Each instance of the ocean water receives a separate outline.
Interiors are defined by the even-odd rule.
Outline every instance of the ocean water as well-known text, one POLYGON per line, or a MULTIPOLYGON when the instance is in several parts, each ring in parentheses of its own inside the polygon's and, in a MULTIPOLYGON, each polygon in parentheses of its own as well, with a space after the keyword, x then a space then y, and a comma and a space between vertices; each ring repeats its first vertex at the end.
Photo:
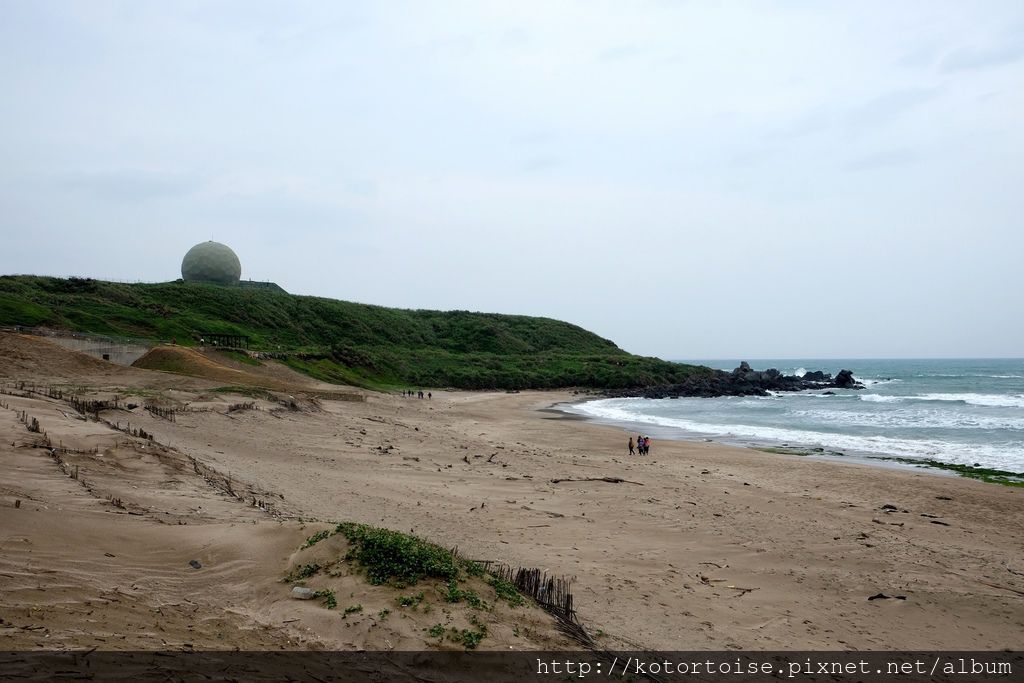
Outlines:
MULTIPOLYGON (((942 360, 750 360, 753 369, 775 368, 786 374, 802 375, 805 371, 822 370, 835 374, 841 369, 849 369, 867 387, 863 390, 833 390, 835 395, 824 395, 824 391, 782 392, 766 397, 681 398, 677 399, 603 399, 572 405, 569 411, 651 434, 652 438, 710 439, 740 445, 818 448, 841 455, 868 458, 883 456, 990 467, 1019 473, 1024 471, 1024 359, 942 360)), ((739 360, 687 361, 729 371, 739 365, 739 360)))

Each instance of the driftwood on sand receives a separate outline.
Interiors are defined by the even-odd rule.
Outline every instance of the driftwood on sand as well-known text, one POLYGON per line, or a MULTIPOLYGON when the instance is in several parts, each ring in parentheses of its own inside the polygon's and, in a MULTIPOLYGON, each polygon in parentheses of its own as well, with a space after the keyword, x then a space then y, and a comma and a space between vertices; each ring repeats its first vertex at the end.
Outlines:
POLYGON ((597 481, 609 483, 629 483, 643 486, 642 482, 627 480, 617 477, 587 477, 585 478, 571 478, 551 479, 550 482, 555 484, 565 482, 580 482, 597 481))

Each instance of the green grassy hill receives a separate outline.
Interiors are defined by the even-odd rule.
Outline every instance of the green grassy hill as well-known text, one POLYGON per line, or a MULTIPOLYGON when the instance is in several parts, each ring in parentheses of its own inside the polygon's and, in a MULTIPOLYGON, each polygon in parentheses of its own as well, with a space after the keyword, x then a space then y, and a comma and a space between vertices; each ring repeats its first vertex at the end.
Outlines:
POLYGON ((611 342, 569 323, 543 318, 458 311, 447 312, 394 309, 261 289, 176 282, 156 284, 124 284, 76 278, 68 279, 31 276, 1 276, 0 281, 0 326, 42 326, 81 332, 172 340, 185 345, 198 344, 199 332, 249 335, 251 348, 278 354, 290 366, 327 381, 373 387, 544 388, 567 387, 621 388, 675 383, 708 369, 630 355, 611 342))

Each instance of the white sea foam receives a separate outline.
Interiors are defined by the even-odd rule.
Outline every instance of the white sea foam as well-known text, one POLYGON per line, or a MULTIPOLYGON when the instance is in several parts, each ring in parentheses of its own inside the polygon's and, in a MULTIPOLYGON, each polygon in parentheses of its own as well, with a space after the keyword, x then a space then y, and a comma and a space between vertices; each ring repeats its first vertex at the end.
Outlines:
POLYGON ((998 374, 976 373, 950 374, 932 373, 934 374, 919 374, 913 375, 914 377, 931 378, 937 377, 946 378, 988 378, 1011 379, 1024 379, 1024 375, 1016 374, 998 374))
POLYGON ((903 380, 896 378, 865 378, 854 376, 855 380, 861 383, 866 387, 900 382, 903 380))
POLYGON ((1024 415, 1015 418, 977 415, 954 411, 920 408, 900 408, 892 411, 878 411, 867 413, 823 409, 797 410, 787 413, 790 416, 817 423, 858 427, 883 427, 897 429, 944 429, 953 430, 970 429, 1019 431, 1024 432, 1024 415))
POLYGON ((869 402, 890 403, 901 402, 913 398, 908 396, 885 395, 875 394, 863 394, 859 396, 860 400, 869 402))
POLYGON ((803 367, 799 367, 793 371, 793 374, 798 377, 802 377, 807 374, 807 370, 803 367))
POLYGON ((1024 408, 1024 394, 1012 395, 965 393, 928 393, 917 396, 920 400, 962 402, 971 405, 991 407, 1003 407, 1024 408))
POLYGON ((1001 407, 1024 408, 1024 395, 1010 395, 967 393, 927 393, 915 395, 901 395, 863 394, 858 397, 863 401, 885 403, 898 403, 910 401, 956 402, 971 405, 990 407, 1001 407))

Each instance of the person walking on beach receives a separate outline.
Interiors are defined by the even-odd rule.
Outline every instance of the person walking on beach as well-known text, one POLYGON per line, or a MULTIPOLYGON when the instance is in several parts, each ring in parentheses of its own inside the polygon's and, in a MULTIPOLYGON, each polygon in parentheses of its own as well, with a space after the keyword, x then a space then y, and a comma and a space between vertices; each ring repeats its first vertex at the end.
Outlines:
POLYGON ((644 453, 645 455, 649 455, 650 447, 650 437, 645 435, 644 440, 644 453))
POLYGON ((644 439, 643 435, 638 435, 636 443, 637 452, 640 456, 644 454, 643 449, 643 439, 644 439))
POLYGON ((632 436, 630 436, 628 444, 629 451, 629 455, 634 455, 634 442, 632 436))

